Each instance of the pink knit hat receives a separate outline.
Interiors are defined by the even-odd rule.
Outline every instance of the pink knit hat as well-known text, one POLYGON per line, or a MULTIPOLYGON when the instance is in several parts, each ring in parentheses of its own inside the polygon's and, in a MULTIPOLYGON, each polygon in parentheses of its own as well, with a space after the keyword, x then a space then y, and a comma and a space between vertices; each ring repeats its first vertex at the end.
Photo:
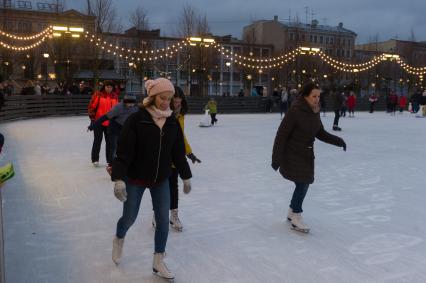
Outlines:
POLYGON ((170 80, 163 78, 157 78, 159 79, 151 80, 147 80, 145 83, 145 87, 147 90, 148 96, 151 97, 161 93, 167 92, 170 96, 173 96, 175 91, 173 85, 170 80))

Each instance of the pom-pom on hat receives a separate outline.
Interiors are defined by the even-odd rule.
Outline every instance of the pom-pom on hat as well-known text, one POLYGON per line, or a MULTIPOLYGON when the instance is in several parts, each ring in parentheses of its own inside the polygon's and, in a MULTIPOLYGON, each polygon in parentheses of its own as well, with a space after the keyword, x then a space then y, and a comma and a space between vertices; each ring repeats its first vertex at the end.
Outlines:
POLYGON ((167 93, 171 96, 173 96, 175 92, 174 86, 173 85, 170 80, 163 78, 157 78, 159 79, 151 80, 147 80, 145 83, 145 88, 147 89, 147 93, 149 97, 151 97, 157 95, 161 93, 167 93))

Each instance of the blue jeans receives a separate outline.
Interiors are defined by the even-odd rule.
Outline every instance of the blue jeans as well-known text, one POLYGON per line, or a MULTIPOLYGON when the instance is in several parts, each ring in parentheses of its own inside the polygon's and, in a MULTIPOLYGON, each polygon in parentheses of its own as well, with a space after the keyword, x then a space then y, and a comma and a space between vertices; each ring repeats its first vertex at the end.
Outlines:
MULTIPOLYGON (((153 205, 156 223, 156 227, 154 240, 155 244, 155 253, 164 253, 165 251, 168 236, 169 226, 170 191, 168 178, 165 181, 150 189, 151 196, 153 205)), ((136 220, 140 206, 141 200, 146 187, 130 184, 126 181, 127 200, 123 205, 123 214, 117 223, 116 236, 119 238, 124 238, 128 230, 136 220)))
POLYGON ((308 190, 309 184, 305 183, 301 183, 295 182, 296 187, 295 188, 291 201, 290 206, 292 209, 294 213, 299 213, 303 212, 302 206, 303 202, 308 190))

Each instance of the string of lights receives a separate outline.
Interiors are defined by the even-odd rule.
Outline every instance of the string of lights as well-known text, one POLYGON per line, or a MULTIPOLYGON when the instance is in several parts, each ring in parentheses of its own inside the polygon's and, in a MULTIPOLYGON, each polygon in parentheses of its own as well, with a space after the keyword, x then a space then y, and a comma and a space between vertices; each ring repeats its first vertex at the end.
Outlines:
POLYGON ((13 40, 28 41, 36 39, 40 37, 44 37, 47 35, 53 34, 52 33, 52 26, 50 26, 46 28, 46 29, 39 33, 34 35, 28 36, 20 36, 8 33, 1 30, 0 31, 0 35, 3 36, 7 37, 13 40))
POLYGON ((426 67, 414 67, 406 63, 406 62, 399 58, 397 58, 396 61, 406 72, 411 74, 419 76, 424 76, 422 75, 426 74, 426 67))
POLYGON ((261 59, 254 57, 247 57, 231 51, 226 48, 220 44, 215 42, 212 46, 212 47, 217 49, 222 55, 226 55, 238 58, 239 61, 243 61, 254 62, 262 64, 268 64, 277 62, 281 62, 281 61, 291 57, 292 56, 299 53, 299 49, 295 49, 292 51, 282 55, 276 57, 268 58, 259 58, 261 59))
POLYGON ((24 51, 36 48, 38 46, 45 41, 46 38, 48 38, 48 35, 46 35, 43 37, 38 41, 32 44, 23 46, 19 46, 11 45, 5 42, 1 41, 0 40, 0 45, 5 48, 8 49, 16 51, 24 51))
MULTIPOLYGON (((295 60, 300 55, 306 55, 317 56, 324 62, 336 69, 345 72, 356 73, 366 71, 377 66, 381 62, 387 60, 394 61, 402 67, 407 73, 421 77, 426 74, 426 66, 420 67, 414 67, 404 61, 397 55, 383 53, 366 62, 354 64, 347 63, 336 59, 326 54, 318 48, 302 47, 297 48, 291 51, 275 57, 265 58, 250 57, 242 55, 232 51, 220 44, 215 42, 204 47, 211 47, 221 54, 227 59, 243 67, 260 70, 279 68, 295 60)), ((189 40, 183 40, 165 48, 145 50, 126 48, 109 43, 101 38, 86 31, 85 36, 89 41, 107 52, 119 57, 133 62, 150 61, 173 58, 191 43, 189 40)), ((39 40, 31 44, 20 46, 0 40, 0 46, 15 51, 25 51, 35 48, 45 41, 47 37, 51 40, 54 27, 50 26, 41 32, 33 35, 25 36, 20 36, 8 33, 0 30, 0 36, 6 37, 12 40, 27 41, 38 39, 39 40)))
POLYGON ((184 47, 188 46, 188 41, 184 40, 172 45, 165 48, 145 50, 126 48, 110 43, 97 36, 86 31, 85 37, 90 38, 90 42, 94 42, 99 43, 98 46, 100 46, 107 50, 114 50, 115 53, 120 54, 124 57, 129 57, 134 56, 132 57, 142 56, 147 58, 152 57, 160 57, 163 53, 166 54, 170 52, 177 52, 184 47))

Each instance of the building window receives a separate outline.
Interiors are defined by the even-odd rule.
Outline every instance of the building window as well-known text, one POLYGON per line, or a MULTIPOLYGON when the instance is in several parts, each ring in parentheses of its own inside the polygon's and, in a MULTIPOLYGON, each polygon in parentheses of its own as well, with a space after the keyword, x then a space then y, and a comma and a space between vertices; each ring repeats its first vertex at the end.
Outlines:
POLYGON ((313 42, 313 37, 314 36, 310 35, 310 42, 313 42))
POLYGON ((262 49, 262 57, 269 57, 269 49, 262 49))
POLYGON ((329 37, 325 37, 325 43, 328 44, 329 44, 329 37))
POLYGON ((323 41, 323 36, 321 36, 319 37, 320 41, 319 41, 322 45, 323 41))
POLYGON ((292 42, 294 39, 294 34, 292 33, 289 34, 289 38, 292 42))
POLYGON ((330 44, 333 44, 334 42, 334 41, 333 37, 330 37, 330 44))
POLYGON ((350 58, 351 57, 350 54, 350 50, 347 50, 346 53, 347 53, 347 57, 350 58))
POLYGON ((346 39, 343 39, 343 46, 347 45, 346 44, 346 39))
POLYGON ((317 36, 315 34, 314 38, 314 42, 317 43, 317 36))
POLYGON ((252 56, 259 57, 260 55, 260 48, 254 48, 253 51, 254 55, 252 56))

